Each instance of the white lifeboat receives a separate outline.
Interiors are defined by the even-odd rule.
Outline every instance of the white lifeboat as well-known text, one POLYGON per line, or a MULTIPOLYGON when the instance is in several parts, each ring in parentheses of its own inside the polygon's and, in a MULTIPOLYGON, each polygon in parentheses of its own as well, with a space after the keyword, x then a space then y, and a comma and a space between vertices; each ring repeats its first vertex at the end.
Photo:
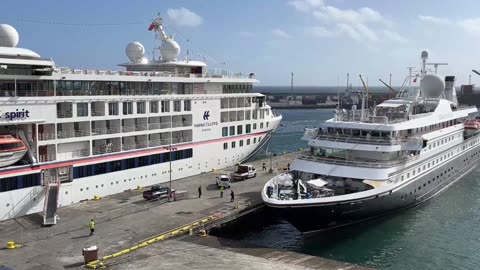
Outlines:
POLYGON ((0 167, 5 167, 14 164, 20 160, 24 156, 27 151, 27 147, 23 141, 10 135, 0 135, 0 167))

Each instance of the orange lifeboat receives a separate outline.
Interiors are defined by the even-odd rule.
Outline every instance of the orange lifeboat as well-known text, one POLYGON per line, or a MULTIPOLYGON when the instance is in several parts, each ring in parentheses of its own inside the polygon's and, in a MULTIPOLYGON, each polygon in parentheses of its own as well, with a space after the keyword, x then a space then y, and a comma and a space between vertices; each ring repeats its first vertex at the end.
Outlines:
POLYGON ((24 156, 27 151, 27 147, 23 141, 10 135, 0 135, 0 167, 5 167, 14 164, 20 160, 24 156))

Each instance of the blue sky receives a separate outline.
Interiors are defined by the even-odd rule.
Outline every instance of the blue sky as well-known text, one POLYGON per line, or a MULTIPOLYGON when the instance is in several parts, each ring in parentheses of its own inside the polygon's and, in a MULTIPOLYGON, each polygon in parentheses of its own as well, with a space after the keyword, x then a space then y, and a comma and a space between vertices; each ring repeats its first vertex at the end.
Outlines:
MULTIPOLYGON (((125 47, 130 41, 140 41, 149 53, 153 50, 153 34, 147 30, 150 21, 159 11, 167 20, 166 31, 177 35, 176 39, 182 47, 182 56, 187 47, 186 37, 190 38, 189 47, 193 58, 201 58, 206 53, 219 61, 208 57, 208 66, 219 68, 224 65, 228 70, 256 73, 262 85, 289 85, 290 72, 295 72, 295 85, 336 85, 338 76, 343 84, 346 72, 352 73, 356 81, 359 73, 368 78, 371 85, 378 85, 378 78, 388 79, 391 72, 393 84, 400 85, 406 74, 406 66, 418 65, 421 50, 428 49, 432 62, 448 62, 449 66, 440 68, 441 74, 457 75, 457 84, 467 83, 471 69, 480 68, 480 1, 472 0, 455 1, 383 0, 250 0, 234 1, 216 0, 200 1, 196 0, 184 1, 175 0, 149 1, 95 1, 91 0, 75 1, 19 1, 3 0, 0 12, 0 23, 12 24, 20 34, 19 47, 29 48, 45 57, 52 57, 57 65, 79 68, 118 69, 117 64, 126 62, 125 47)), ((480 77, 474 74, 471 81, 480 83, 480 77)))

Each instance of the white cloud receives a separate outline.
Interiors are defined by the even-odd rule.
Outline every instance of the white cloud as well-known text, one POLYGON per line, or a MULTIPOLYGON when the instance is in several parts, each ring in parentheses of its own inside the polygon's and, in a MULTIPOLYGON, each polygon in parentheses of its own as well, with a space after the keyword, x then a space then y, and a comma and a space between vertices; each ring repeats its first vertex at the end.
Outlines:
POLYGON ((183 8, 175 9, 168 9, 167 12, 168 17, 171 22, 175 24, 180 26, 184 26, 195 27, 201 25, 203 21, 202 17, 186 8, 182 7, 183 8))
POLYGON ((475 18, 471 18, 459 20, 454 20, 432 16, 426 15, 418 15, 418 18, 420 21, 434 24, 439 25, 449 25, 455 27, 459 27, 465 32, 474 35, 479 35, 480 37, 480 19, 479 17, 475 18))
POLYGON ((336 35, 335 33, 329 30, 322 26, 315 26, 307 29, 307 34, 311 35, 311 36, 323 38, 324 37, 332 37, 336 35))
POLYGON ((476 35, 480 35, 480 18, 470 18, 472 19, 468 19, 462 20, 457 23, 465 32, 476 35))
POLYGON ((288 5, 290 5, 294 7, 297 11, 306 12, 308 12, 315 8, 320 7, 324 5, 323 0, 296 0, 288 2, 288 5))
POLYGON ((242 31, 238 33, 240 34, 239 35, 242 37, 248 38, 256 36, 256 34, 252 32, 246 31, 242 31))
POLYGON ((384 38, 391 41, 402 43, 407 43, 408 41, 407 39, 398 33, 393 31, 387 30, 383 30, 383 32, 382 33, 384 38))
POLYGON ((291 35, 290 35, 284 31, 280 29, 274 29, 273 31, 272 29, 272 34, 277 37, 287 39, 291 38, 291 35))
POLYGON ((330 5, 326 5, 324 1, 306 0, 295 0, 288 3, 298 11, 311 14, 315 18, 323 24, 307 28, 307 31, 310 35, 318 37, 332 37, 345 36, 357 41, 373 43, 380 41, 396 41, 407 42, 406 38, 392 30, 394 23, 386 18, 378 11, 368 7, 364 7, 357 9, 342 9, 330 5))
POLYGON ((433 16, 422 15, 418 15, 418 19, 423 22, 431 23, 436 24, 450 24, 451 22, 450 20, 443 18, 441 18, 433 16))

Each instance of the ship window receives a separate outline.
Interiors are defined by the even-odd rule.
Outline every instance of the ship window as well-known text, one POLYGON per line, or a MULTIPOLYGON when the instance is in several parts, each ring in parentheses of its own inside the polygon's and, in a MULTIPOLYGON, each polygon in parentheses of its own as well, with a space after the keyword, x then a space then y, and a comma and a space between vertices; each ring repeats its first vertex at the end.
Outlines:
POLYGON ((242 131, 243 127, 242 125, 238 125, 237 128, 237 135, 239 135, 243 134, 243 129, 242 131))
POLYGON ((250 139, 247 139, 247 145, 250 145, 250 139))
POLYGON ((191 100, 184 100, 184 111, 191 111, 191 100))
POLYGON ((251 111, 250 110, 246 110, 245 113, 245 120, 250 120, 251 118, 251 111))
POLYGON ((150 104, 150 113, 158 113, 159 111, 158 101, 151 101, 150 104))
POLYGON ((410 173, 407 173, 407 179, 410 178, 410 173))
POLYGON ((260 129, 263 129, 264 125, 263 123, 264 122, 260 123, 260 129))
POLYGON ((404 181, 404 175, 401 176, 401 181, 404 181))
POLYGON ((253 125, 253 130, 257 129, 257 124, 255 122, 253 125))
POLYGON ((126 115, 133 114, 133 103, 131 102, 123 102, 123 115, 126 115))
POLYGON ((246 127, 246 131, 244 132, 248 133, 251 133, 251 124, 247 124, 246 127))
POLYGON ((114 102, 115 103, 108 103, 108 105, 109 115, 116 115, 120 114, 118 112, 118 103, 114 102))
POLYGON ((224 150, 228 149, 228 143, 224 143, 223 146, 224 150))
POLYGON ((266 122, 266 126, 268 129, 269 125, 269 122, 266 122))
POLYGON ((254 138, 253 143, 256 143, 256 138, 254 138))
POLYGON ((232 142, 231 143, 231 147, 234 148, 235 148, 236 142, 234 141, 232 142))
POLYGON ((223 127, 222 130, 222 137, 224 137, 228 136, 228 127, 223 127))
POLYGON ((35 186, 40 185, 40 179, 39 174, 30 174, 28 175, 24 175, 22 176, 23 180, 23 188, 35 186))
POLYGON ((235 126, 230 126, 230 136, 236 135, 235 134, 235 126))
POLYGON ((146 104, 143 100, 142 102, 137 102, 137 114, 145 114, 146 112, 146 104))
POLYGON ((77 106, 77 117, 81 117, 88 116, 88 103, 78 103, 77 106))
POLYGON ((169 106, 170 108, 170 101, 168 100, 163 100, 165 101, 161 101, 161 112, 168 112, 170 111, 169 106))
POLYGON ((180 112, 181 110, 181 102, 180 100, 176 100, 173 102, 174 106, 174 111, 176 112, 180 112))
POLYGON ((243 147, 243 142, 244 144, 243 140, 240 140, 239 145, 241 147, 243 147))

